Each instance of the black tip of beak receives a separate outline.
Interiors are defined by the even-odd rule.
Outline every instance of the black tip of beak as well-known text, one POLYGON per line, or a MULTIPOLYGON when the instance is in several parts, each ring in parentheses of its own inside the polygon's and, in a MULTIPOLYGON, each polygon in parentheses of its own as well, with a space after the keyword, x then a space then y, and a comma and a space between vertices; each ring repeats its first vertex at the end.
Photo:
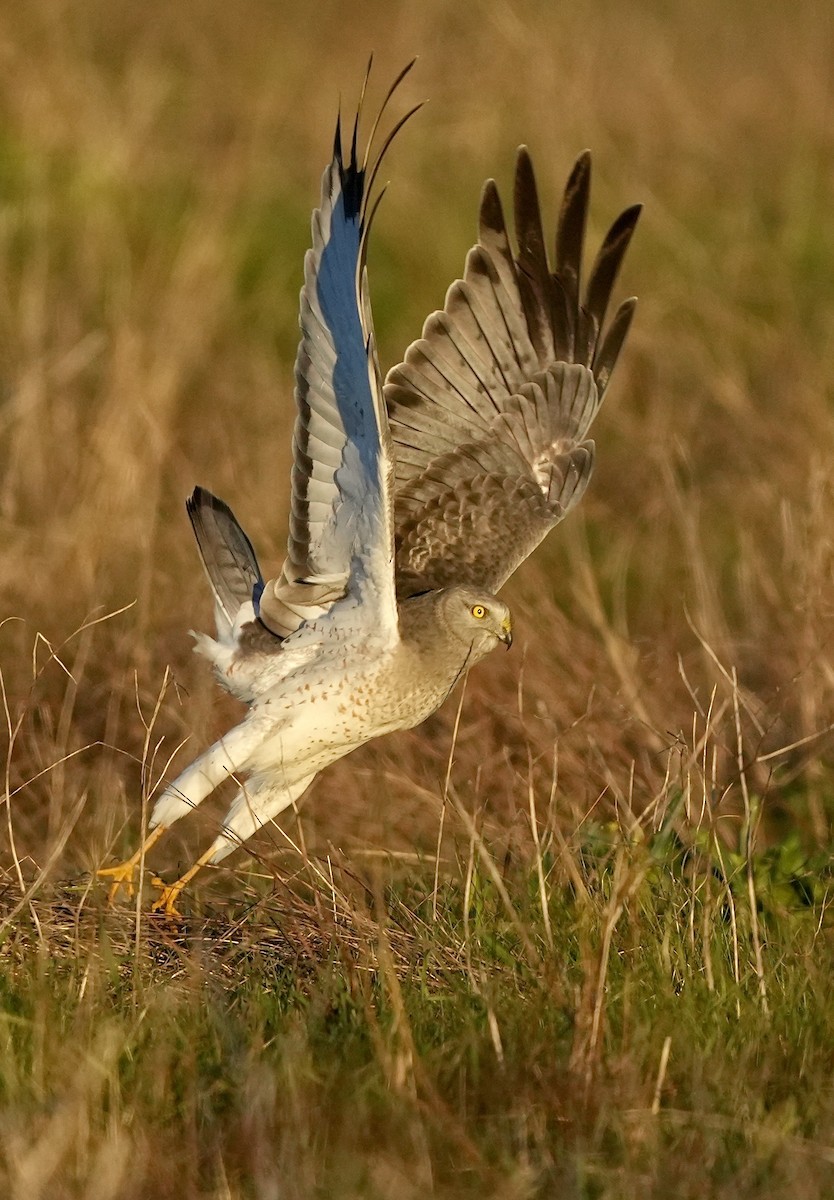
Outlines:
POLYGON ((502 639, 508 651, 511 648, 513 643, 513 637, 512 632, 508 630, 505 635, 502 639))

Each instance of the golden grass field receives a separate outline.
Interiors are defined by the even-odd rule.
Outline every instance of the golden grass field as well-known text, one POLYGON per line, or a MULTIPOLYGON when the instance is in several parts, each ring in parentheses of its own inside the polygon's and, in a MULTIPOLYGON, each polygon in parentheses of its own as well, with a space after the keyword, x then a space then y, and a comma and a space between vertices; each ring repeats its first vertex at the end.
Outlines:
MULTIPOLYGON (((509 2, 323 5, 291 13, 270 2, 31 0, 0 9, 0 664, 7 735, 0 968, 0 1192, 16 1200, 127 1197, 765 1196, 824 1197, 834 1193, 830 883, 834 706, 834 427, 834 9, 822 3, 509 2), (617 293, 640 296, 637 320, 596 426, 598 470, 581 508, 507 585, 517 644, 480 665, 468 681, 457 735, 455 701, 419 729, 368 745, 325 772, 301 808, 197 885, 181 935, 153 926, 143 904, 109 913, 91 872, 134 848, 154 789, 238 716, 192 651, 188 629, 211 629, 211 604, 183 504, 196 482, 229 500, 271 572, 284 550, 301 263, 339 103, 351 114, 372 49, 371 108, 410 57, 421 56, 397 103, 429 102, 397 138, 382 173, 391 182, 375 224, 369 268, 383 370, 399 360, 464 264, 485 177, 510 190, 515 146, 529 144, 550 223, 573 159, 587 145, 594 151, 591 247, 627 203, 646 205, 617 293)), ((171 879, 212 837, 223 806, 209 802, 154 851, 152 866, 171 879)))

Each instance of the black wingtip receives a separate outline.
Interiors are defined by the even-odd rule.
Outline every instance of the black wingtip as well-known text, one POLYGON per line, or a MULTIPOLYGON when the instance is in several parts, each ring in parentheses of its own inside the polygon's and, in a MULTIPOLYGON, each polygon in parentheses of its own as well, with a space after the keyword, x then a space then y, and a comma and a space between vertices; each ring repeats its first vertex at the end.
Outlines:
POLYGON ((531 156, 526 145, 521 145, 517 152, 514 188, 514 198, 516 233, 522 251, 540 258, 544 255, 544 246, 541 222, 541 215, 536 178, 531 156))
POLYGON ((205 489, 198 485, 194 489, 190 496, 186 500, 186 508, 190 518, 202 507, 208 503, 211 496, 205 489))
POLYGON ((590 190, 590 181, 592 166, 592 157, 591 150, 587 148, 577 156, 570 173, 565 189, 565 194, 569 194, 577 189, 581 182, 586 189, 590 190))
POLYGON ((375 182, 381 163, 392 141, 403 126, 422 106, 422 102, 416 105, 398 120, 386 137, 372 164, 370 158, 376 134, 389 102, 399 86, 412 69, 417 59, 412 59, 399 73, 390 87, 374 120, 361 163, 358 152, 358 139, 374 57, 371 53, 368 63, 351 131, 349 157, 345 162, 345 149, 342 138, 341 111, 337 119, 333 151, 333 160, 338 170, 346 218, 350 220, 358 219, 365 224, 365 201, 375 182))
POLYGON ((638 203, 627 208, 614 220, 605 237, 599 252, 616 255, 617 266, 624 256, 638 222, 643 206, 638 203))
POLYGON ((351 141, 350 161, 349 164, 351 171, 357 170, 357 152, 358 130, 361 111, 362 99, 354 119, 351 141))
POLYGON ((592 367, 601 400, 610 381, 611 375, 618 360, 620 352, 629 332, 634 318, 637 305, 637 297, 631 297, 620 304, 605 334, 601 345, 595 350, 592 367))
POLYGON ((506 226, 503 208, 498 187, 495 180, 491 178, 485 181, 482 191, 479 210, 479 221, 482 237, 486 231, 495 235, 506 236, 506 226))
POLYGON ((633 229, 636 225, 644 207, 642 203, 635 203, 624 210, 613 224, 612 230, 620 230, 626 227, 633 229))
POLYGON ((213 506, 224 504, 207 489, 197 484, 186 502, 188 507, 213 506))
POLYGON ((532 161, 528 145, 522 144, 517 148, 516 157, 516 173, 517 177, 522 171, 526 174, 533 174, 533 168, 532 161))
POLYGON ((204 509, 211 509, 228 516, 237 523, 232 511, 225 502, 206 489, 197 485, 186 501, 186 507, 189 517, 193 520, 204 509))
POLYGON ((357 220, 362 218, 364 198, 366 190, 365 185, 365 170, 358 167, 355 154, 355 130, 354 141, 351 154, 351 158, 347 165, 343 165, 341 159, 337 159, 339 167, 341 187, 344 204, 344 212, 346 220, 357 220))

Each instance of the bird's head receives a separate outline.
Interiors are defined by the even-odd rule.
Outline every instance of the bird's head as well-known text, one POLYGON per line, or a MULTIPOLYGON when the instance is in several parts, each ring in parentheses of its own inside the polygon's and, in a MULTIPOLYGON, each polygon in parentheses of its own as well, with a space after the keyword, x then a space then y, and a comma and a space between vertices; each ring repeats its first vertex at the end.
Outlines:
POLYGON ((500 599, 485 591, 465 586, 446 588, 439 596, 439 615, 448 631, 461 639, 470 650, 472 658, 476 660, 484 656, 500 642, 508 648, 512 645, 512 624, 509 609, 500 599))

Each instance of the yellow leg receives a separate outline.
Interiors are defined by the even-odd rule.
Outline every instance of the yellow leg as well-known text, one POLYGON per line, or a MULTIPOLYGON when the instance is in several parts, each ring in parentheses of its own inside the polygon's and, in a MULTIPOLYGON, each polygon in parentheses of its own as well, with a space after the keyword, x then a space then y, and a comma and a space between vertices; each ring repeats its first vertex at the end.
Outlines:
POLYGON ((170 918, 179 919, 183 915, 176 909, 176 903, 182 891, 202 868, 210 862, 213 854, 213 848, 209 848, 178 880, 166 886, 159 881, 155 881, 161 889, 161 894, 152 907, 152 911, 160 913, 170 918))
POLYGON ((161 824, 151 832, 134 855, 124 862, 110 868, 99 869, 96 873, 98 877, 114 879, 108 894, 108 903, 113 904, 123 886, 126 890, 128 898, 132 898, 135 891, 134 878, 143 857, 163 834, 167 827, 161 824))

